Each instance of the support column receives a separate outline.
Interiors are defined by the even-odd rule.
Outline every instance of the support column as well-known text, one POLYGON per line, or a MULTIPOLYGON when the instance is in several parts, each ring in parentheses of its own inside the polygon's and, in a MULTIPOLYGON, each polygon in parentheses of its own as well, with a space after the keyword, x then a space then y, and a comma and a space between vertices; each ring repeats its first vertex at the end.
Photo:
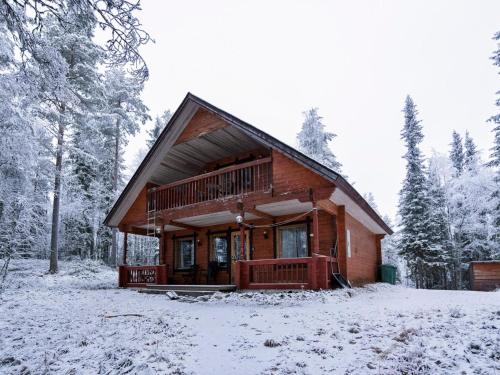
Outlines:
POLYGON ((339 272, 343 275, 346 280, 348 280, 348 270, 346 248, 346 235, 345 212, 345 206, 338 206, 337 223, 337 228, 338 248, 337 255, 339 268, 339 272))
POLYGON ((127 264, 127 260, 128 244, 128 233, 126 232, 124 232, 124 236, 123 251, 123 258, 122 262, 124 266, 125 265, 127 264))
POLYGON ((165 250, 164 243, 165 245, 164 237, 164 233, 165 232, 161 231, 159 237, 159 264, 161 265, 165 264, 165 250))
POLYGON ((316 201, 312 201, 313 207, 312 219, 313 231, 313 253, 319 254, 320 250, 319 233, 319 227, 318 210, 317 206, 316 201))
POLYGON ((161 265, 165 264, 165 247, 164 228, 163 221, 160 221, 159 244, 159 264, 161 265))
MULTIPOLYGON (((245 228, 243 224, 241 223, 239 224, 240 234, 240 260, 246 260, 245 253, 245 245, 246 241, 245 234, 245 228)), ((239 213, 244 220, 244 212, 239 213)))
POLYGON ((376 235, 376 241, 377 259, 377 266, 380 266, 382 263, 382 249, 381 242, 385 236, 386 235, 380 234, 378 235, 376 235))

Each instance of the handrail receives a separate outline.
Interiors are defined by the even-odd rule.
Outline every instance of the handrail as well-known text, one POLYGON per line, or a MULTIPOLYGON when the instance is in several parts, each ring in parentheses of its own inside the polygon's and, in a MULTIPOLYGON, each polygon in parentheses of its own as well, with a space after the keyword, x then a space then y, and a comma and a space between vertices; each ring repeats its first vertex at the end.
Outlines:
POLYGON ((286 258, 266 259, 254 260, 250 260, 244 261, 250 266, 254 265, 275 264, 304 264, 309 263, 313 260, 312 259, 311 257, 304 257, 300 258, 286 258))

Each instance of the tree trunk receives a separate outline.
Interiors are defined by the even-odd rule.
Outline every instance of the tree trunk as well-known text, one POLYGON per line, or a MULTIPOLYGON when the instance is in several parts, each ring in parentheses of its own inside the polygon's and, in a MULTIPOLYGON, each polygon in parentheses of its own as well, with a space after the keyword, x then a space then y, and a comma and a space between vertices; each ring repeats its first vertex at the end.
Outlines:
POLYGON ((64 124, 60 123, 58 128, 58 132, 56 156, 56 164, 53 198, 52 224, 51 235, 50 261, 49 272, 53 274, 58 272, 58 246, 59 224, 60 198, 61 192, 61 181, 62 167, 63 151, 64 133, 65 129, 64 124))
MULTIPOLYGON (((121 120, 117 119, 115 127, 115 146, 114 161, 113 178, 113 182, 112 186, 114 195, 116 198, 118 186, 119 161, 120 141, 120 121, 121 120)), ((112 242, 110 259, 109 264, 110 266, 115 267, 117 264, 117 249, 118 245, 117 234, 117 229, 113 227, 112 232, 112 242)))

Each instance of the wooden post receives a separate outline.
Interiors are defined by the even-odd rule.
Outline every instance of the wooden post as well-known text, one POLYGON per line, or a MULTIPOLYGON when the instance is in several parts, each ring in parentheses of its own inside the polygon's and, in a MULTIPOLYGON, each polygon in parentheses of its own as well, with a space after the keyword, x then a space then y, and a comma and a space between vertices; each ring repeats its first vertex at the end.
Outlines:
POLYGON ((318 255, 313 252, 310 263, 309 264, 310 269, 309 276, 309 288, 314 290, 318 289, 318 285, 317 280, 318 282, 318 276, 317 274, 318 270, 318 266, 317 261, 318 255))
POLYGON ((125 265, 127 264, 127 260, 128 244, 128 233, 126 232, 124 232, 124 236, 123 251, 123 265, 125 265))
POLYGON ((319 233, 319 229, 318 210, 316 202, 317 201, 313 201, 313 214, 312 212, 313 220, 313 253, 319 254, 320 250, 319 233))
POLYGON ((165 251, 164 244, 165 246, 164 235, 164 226, 163 221, 160 221, 160 225, 159 242, 159 264, 162 265, 166 263, 165 260, 165 251))
MULTIPOLYGON (((240 234, 240 260, 246 260, 245 253, 245 246, 246 242, 245 235, 245 228, 243 224, 241 223, 239 224, 240 234)), ((244 219, 244 212, 242 211, 240 215, 241 215, 242 219, 244 219)))

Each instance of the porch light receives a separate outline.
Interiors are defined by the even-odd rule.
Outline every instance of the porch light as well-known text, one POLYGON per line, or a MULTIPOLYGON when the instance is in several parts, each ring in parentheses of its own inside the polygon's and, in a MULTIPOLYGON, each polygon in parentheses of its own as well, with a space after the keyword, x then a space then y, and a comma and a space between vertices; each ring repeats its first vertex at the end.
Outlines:
POLYGON ((237 224, 242 224, 244 219, 243 218, 241 215, 237 215, 239 216, 236 216, 236 220, 237 224))

